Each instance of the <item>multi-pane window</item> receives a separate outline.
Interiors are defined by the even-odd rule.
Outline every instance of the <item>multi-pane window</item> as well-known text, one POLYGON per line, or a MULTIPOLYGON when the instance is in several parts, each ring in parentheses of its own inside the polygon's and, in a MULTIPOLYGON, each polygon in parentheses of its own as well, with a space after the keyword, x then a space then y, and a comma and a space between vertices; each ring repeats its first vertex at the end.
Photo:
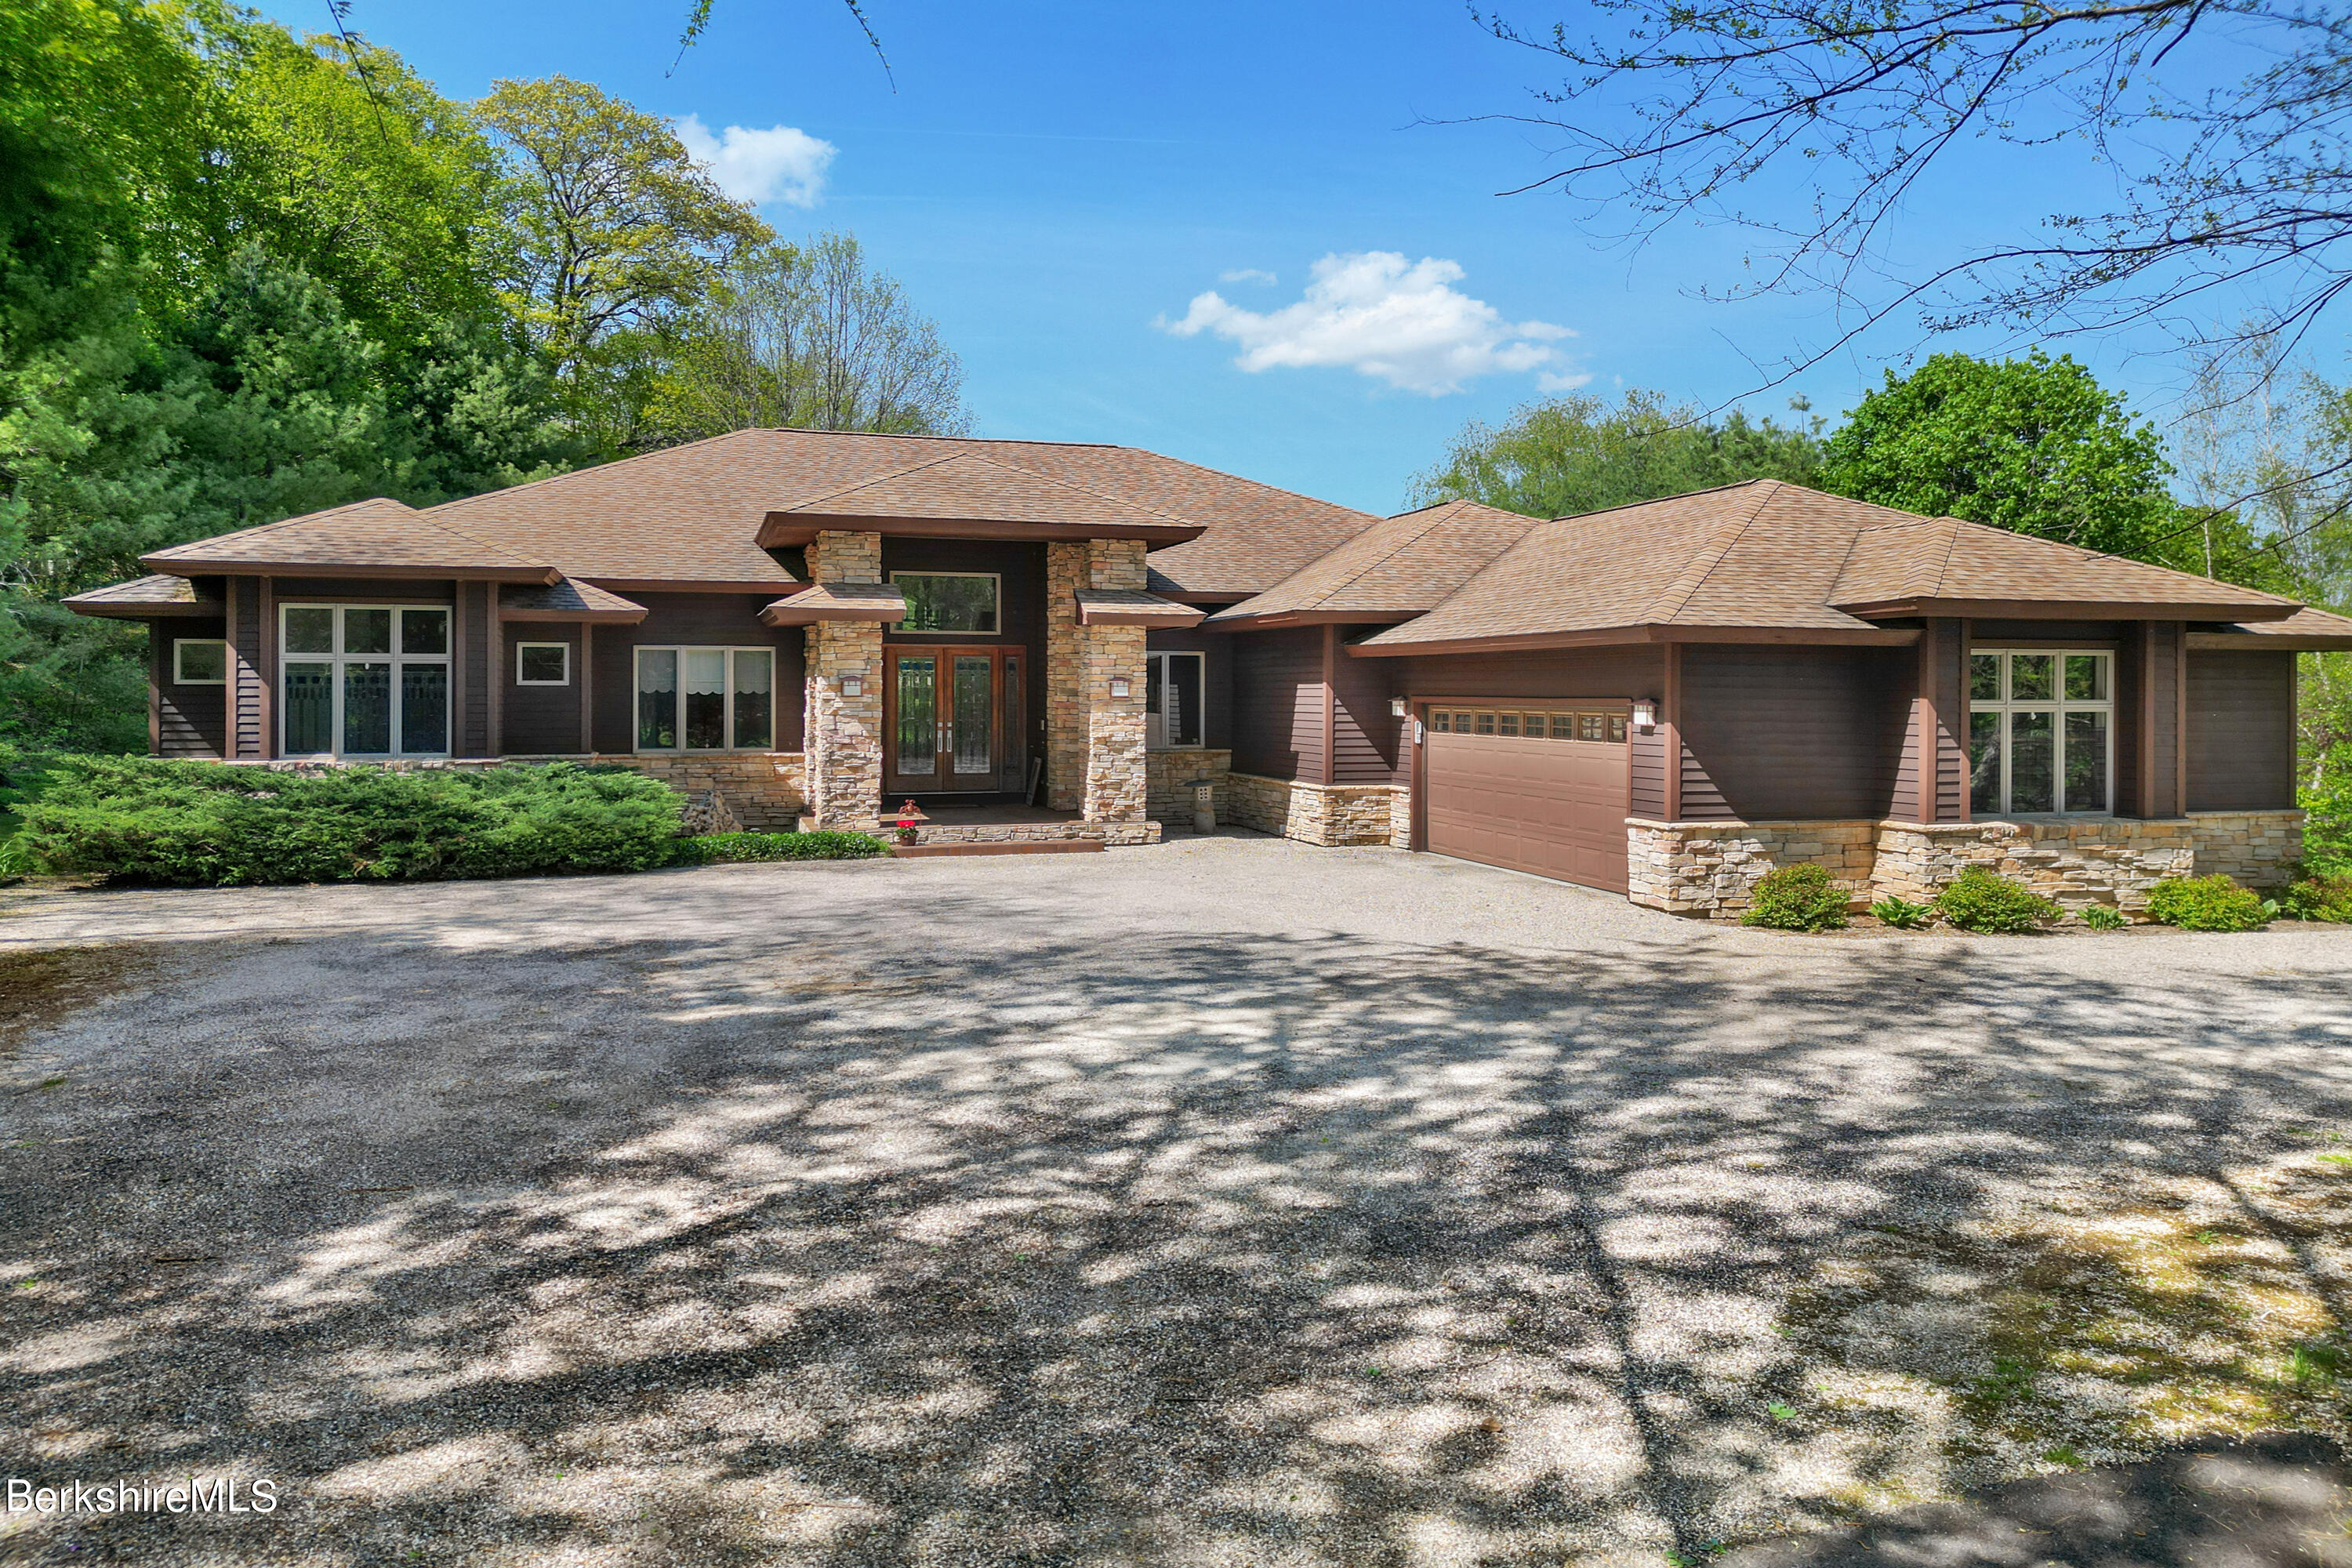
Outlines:
POLYGON ((636 745, 638 751, 719 750, 765 750, 773 746, 773 650, 739 647, 640 647, 635 651, 636 745))
POLYGON ((1000 577, 992 574, 958 574, 901 571, 891 574, 891 580, 906 598, 907 612, 898 629, 903 632, 954 632, 993 635, 999 631, 1000 577))
POLYGON ((1990 815, 2049 813, 2103 814, 2111 810, 2113 725, 2112 657, 2108 653, 2066 650, 1972 651, 1969 660, 1969 752, 1971 812, 1990 815))
POLYGON ((1433 732, 1622 743, 1627 737, 1627 717, 1624 713, 1468 710, 1440 708, 1429 710, 1426 727, 1433 732))
POLYGON ((282 755, 412 755, 447 752, 450 707, 450 611, 445 606, 286 605, 280 608, 281 658, 280 745, 282 755))
POLYGON ((1147 654, 1146 709, 1148 746, 1154 749, 1197 747, 1203 744, 1202 707, 1204 656, 1195 652, 1161 652, 1147 654))

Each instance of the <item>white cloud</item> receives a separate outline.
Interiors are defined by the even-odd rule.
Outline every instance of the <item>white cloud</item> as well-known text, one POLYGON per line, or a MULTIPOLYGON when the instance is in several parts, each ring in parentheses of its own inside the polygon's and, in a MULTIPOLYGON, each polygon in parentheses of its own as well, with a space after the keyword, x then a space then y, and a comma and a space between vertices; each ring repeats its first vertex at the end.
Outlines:
POLYGON ((795 128, 780 124, 764 130, 730 125, 716 135, 691 113, 675 123, 678 138, 694 160, 708 166, 721 190, 736 200, 756 205, 776 202, 804 208, 815 205, 837 149, 832 144, 795 128))
POLYGON ((1549 393, 1563 393, 1577 390, 1590 384, 1593 379, 1592 374, 1583 372, 1566 374, 1541 372, 1538 377, 1538 390, 1549 393))
POLYGON ((1219 274, 1220 281, 1227 283, 1253 282, 1272 285, 1279 282, 1276 275, 1273 272, 1256 268, 1234 268, 1219 274))
POLYGON ((1399 252, 1329 254, 1316 264, 1301 301, 1270 312, 1247 311, 1210 290, 1196 296, 1181 321, 1155 323, 1181 337, 1208 331, 1242 346, 1234 363, 1253 373, 1274 367, 1345 366, 1402 389, 1434 396, 1460 391, 1467 380, 1482 374, 1528 372, 1557 363, 1558 351, 1548 345, 1574 334, 1567 328, 1538 321, 1509 323, 1495 308, 1452 287, 1465 275, 1458 263, 1434 258, 1411 263, 1399 252))

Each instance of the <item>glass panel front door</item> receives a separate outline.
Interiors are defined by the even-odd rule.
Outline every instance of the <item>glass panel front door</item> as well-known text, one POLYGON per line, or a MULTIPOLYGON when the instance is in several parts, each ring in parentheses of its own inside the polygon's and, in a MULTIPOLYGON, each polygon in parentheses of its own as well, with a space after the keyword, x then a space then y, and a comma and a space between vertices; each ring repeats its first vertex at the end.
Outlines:
POLYGON ((933 656, 900 656, 897 662, 894 772, 904 781, 937 784, 940 727, 937 707, 937 660, 933 656))
POLYGON ((952 742, 953 773, 961 780, 984 780, 992 773, 993 763, 993 656, 966 656, 954 658, 954 701, 952 742))

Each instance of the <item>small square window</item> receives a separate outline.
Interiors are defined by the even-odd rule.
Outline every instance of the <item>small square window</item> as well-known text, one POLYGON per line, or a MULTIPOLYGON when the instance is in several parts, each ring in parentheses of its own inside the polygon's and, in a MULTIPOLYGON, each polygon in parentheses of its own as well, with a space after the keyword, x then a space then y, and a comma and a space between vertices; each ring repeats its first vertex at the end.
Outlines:
POLYGON ((569 645, 565 643, 522 643, 517 645, 517 684, 527 686, 558 686, 569 684, 569 645))
POLYGON ((1580 739, 1589 742, 1601 742, 1605 739, 1607 729, 1607 716, 1600 713, 1580 714, 1580 739))
POLYGON ((1429 727, 1433 731, 1439 732, 1451 732, 1451 715, 1449 711, 1441 710, 1433 710, 1430 715, 1429 727))
POLYGON ((1479 711, 1475 714, 1475 732, 1483 735, 1494 735, 1496 731, 1496 714, 1491 711, 1479 711))
POLYGON ((1626 741, 1628 721, 1625 715, 1612 714, 1607 716, 1607 740, 1612 742, 1622 743, 1626 741))
POLYGON ((1455 710, 1454 714, 1454 733, 1472 733, 1474 729, 1473 716, 1469 711, 1455 710))
POLYGON ((1515 712, 1504 712, 1497 715, 1497 733, 1506 736, 1517 736, 1520 732, 1520 715, 1515 712))
POLYGON ((227 672, 227 643, 219 639, 175 639, 173 643, 173 681, 181 685, 226 685, 227 672))

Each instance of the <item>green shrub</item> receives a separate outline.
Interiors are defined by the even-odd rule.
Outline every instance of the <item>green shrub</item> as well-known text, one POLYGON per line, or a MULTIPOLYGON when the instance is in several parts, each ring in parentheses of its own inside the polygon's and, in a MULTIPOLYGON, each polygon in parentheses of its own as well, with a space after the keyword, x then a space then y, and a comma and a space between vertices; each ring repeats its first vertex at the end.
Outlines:
POLYGON ((1934 911, 1928 907, 1889 895, 1872 903, 1871 913, 1887 926, 1900 930, 1912 930, 1926 926, 1934 911))
POLYGON ((2284 890, 2279 900, 2282 910, 2295 919, 2352 923, 2352 873, 2338 873, 2331 875, 2313 875, 2298 878, 2284 890))
POLYGON ((2081 910, 2081 919, 2085 926, 2097 931, 2111 931, 2125 928, 2129 922, 2123 914, 2114 907, 2103 904, 2090 904, 2081 910))
POLYGON ((1794 931, 1813 931, 1839 929, 1847 925, 1848 895, 1832 885, 1825 870, 1815 864, 1798 864, 1775 868, 1756 883, 1748 910, 1741 917, 1744 925, 1794 931))
POLYGON ((1935 901, 1936 910, 1955 928, 1971 932, 2006 934, 2029 933, 2060 916, 2059 905, 1980 865, 1971 865, 1941 890, 1935 901))
POLYGON ((23 843, 37 870, 163 885, 223 885, 476 877, 638 870, 669 863, 683 802, 666 784, 633 773, 557 764, 474 770, 347 767, 299 772, 139 759, 70 757, 54 763, 39 797, 26 808, 23 843))
POLYGON ((2259 929, 2275 915, 2277 908, 2219 873, 2204 878, 2179 878, 2161 880, 2149 892, 2147 910, 2152 920, 2185 930, 2207 931, 2240 931, 2259 929))
POLYGON ((754 861, 855 859, 886 855, 886 846, 875 837, 861 833, 821 830, 806 832, 773 833, 740 832, 694 836, 676 840, 674 864, 691 865, 754 861))

